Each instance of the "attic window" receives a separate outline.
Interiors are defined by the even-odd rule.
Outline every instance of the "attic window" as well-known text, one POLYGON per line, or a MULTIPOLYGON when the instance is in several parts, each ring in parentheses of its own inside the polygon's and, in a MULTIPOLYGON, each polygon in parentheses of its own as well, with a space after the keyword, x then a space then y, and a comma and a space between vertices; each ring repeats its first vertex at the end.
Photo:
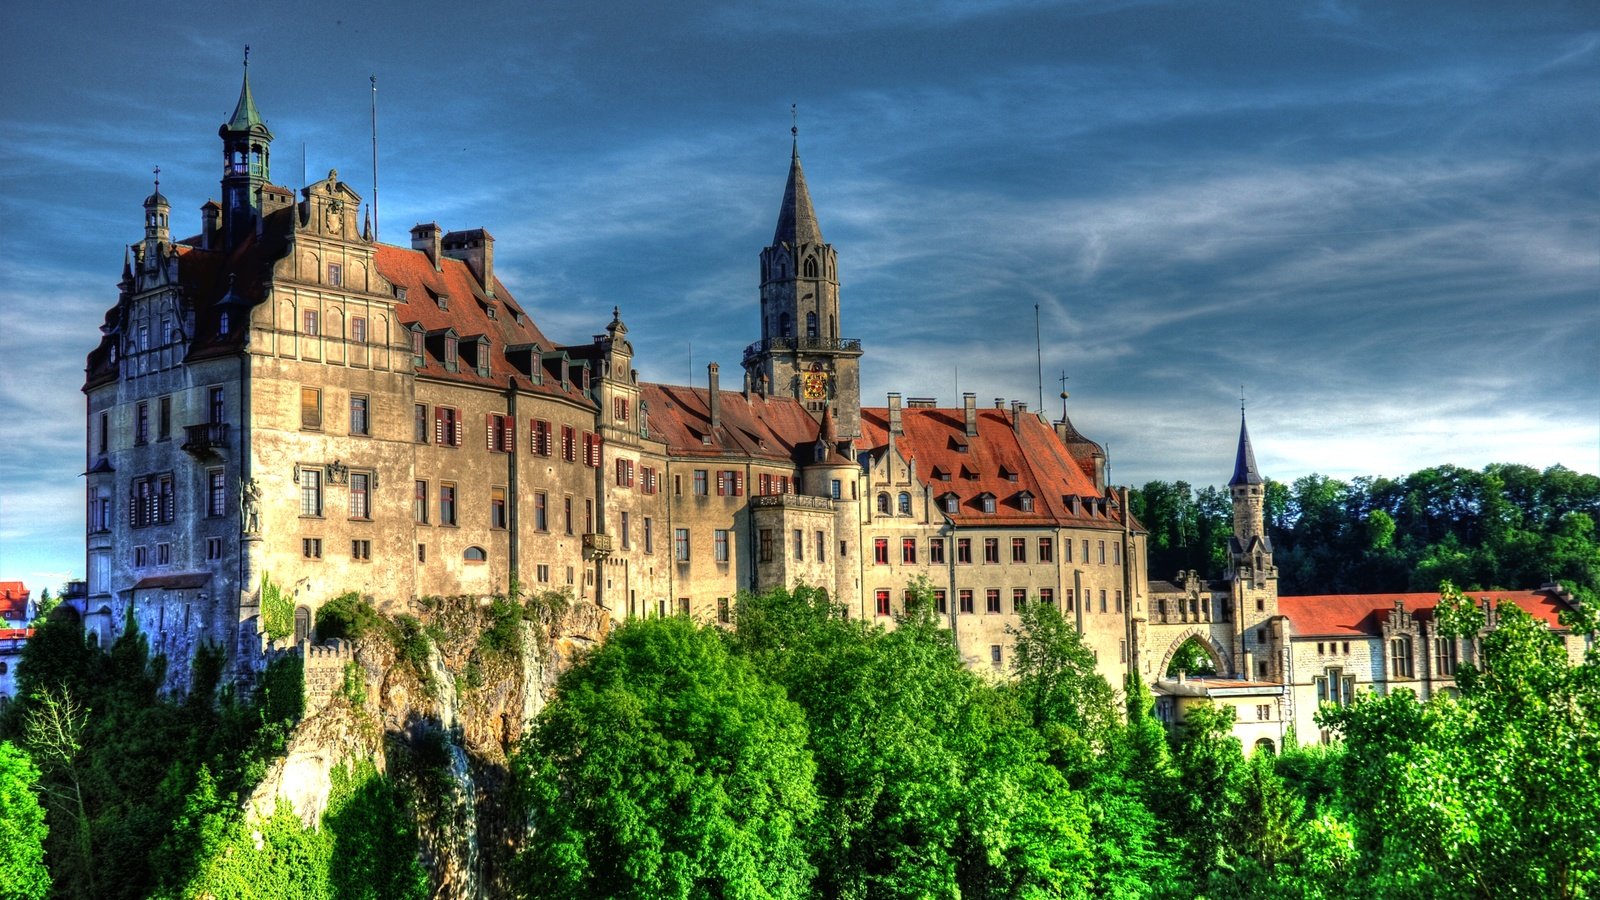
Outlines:
POLYGON ((1034 512, 1034 498, 1032 494, 1026 491, 1018 493, 1018 504, 1022 512, 1034 512))
POLYGON ((448 295, 442 294, 436 294, 435 297, 436 303, 439 309, 444 310, 448 310, 449 306, 449 300, 448 295))
POLYGON ((1000 466, 1000 475, 1008 481, 1014 483, 1018 481, 1018 473, 1005 466, 1000 466))
POLYGON ((520 326, 524 323, 524 315, 520 312, 515 312, 514 315, 514 320, 516 324, 520 326))
POLYGON ((982 512, 986 514, 994 514, 996 510, 995 498, 993 494, 985 493, 979 496, 980 503, 982 512))
POLYGON ((414 367, 420 368, 425 365, 424 350, 424 332, 419 329, 412 332, 411 339, 413 362, 414 367))
POLYGON ((490 351, 489 342, 485 339, 481 339, 477 342, 476 351, 476 364, 477 374, 481 377, 489 377, 490 351))
POLYGON ((959 497, 953 493, 948 493, 942 497, 944 512, 952 515, 959 513, 959 497))
POLYGON ((395 286, 394 291, 396 299, 404 302, 407 298, 407 288, 400 286, 395 286))
POLYGON ((497 320, 497 312, 496 307, 490 306, 485 309, 487 317, 491 320, 497 320))
POLYGON ((951 477, 950 472, 940 467, 935 467, 933 470, 933 478, 940 481, 949 481, 951 477))
POLYGON ((458 337, 451 335, 446 335, 444 341, 445 353, 444 364, 447 371, 458 372, 459 366, 458 337))

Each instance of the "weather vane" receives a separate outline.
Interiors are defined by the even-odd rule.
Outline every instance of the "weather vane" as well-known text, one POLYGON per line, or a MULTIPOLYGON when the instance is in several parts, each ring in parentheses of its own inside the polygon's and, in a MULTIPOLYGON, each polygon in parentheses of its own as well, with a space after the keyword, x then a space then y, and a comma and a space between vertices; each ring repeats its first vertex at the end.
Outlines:
POLYGON ((1245 408, 1246 404, 1245 399, 1245 388, 1243 384, 1241 384, 1240 393, 1241 415, 1243 416, 1245 412, 1245 408))
POLYGON ((250 50, 250 47, 247 43, 244 47, 244 67, 248 69, 248 62, 250 50))
POLYGON ((1063 422, 1067 417, 1066 402, 1069 396, 1065 386, 1069 378, 1063 369, 1057 381, 1063 386, 1059 396, 1062 401, 1063 414, 1062 416, 1063 422))

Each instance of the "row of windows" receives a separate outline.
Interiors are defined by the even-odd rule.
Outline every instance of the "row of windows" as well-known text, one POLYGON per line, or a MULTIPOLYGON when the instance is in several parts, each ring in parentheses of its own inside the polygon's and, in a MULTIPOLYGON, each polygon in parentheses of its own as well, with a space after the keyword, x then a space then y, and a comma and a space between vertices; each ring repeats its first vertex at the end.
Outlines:
MULTIPOLYGON (((997 510, 997 498, 993 493, 984 492, 973 498, 972 504, 984 514, 995 514, 997 510)), ((937 499, 943 512, 952 515, 959 514, 961 510, 961 499, 956 493, 944 493, 937 499)), ((1021 491, 1012 498, 1016 508, 1022 512, 1030 513, 1035 511, 1035 498, 1030 492, 1021 491)), ((901 491, 892 507, 898 515, 907 516, 912 515, 912 498, 910 493, 901 491)), ((877 510, 880 515, 891 515, 891 497, 887 492, 877 494, 877 510)))
MULTIPOLYGON (((143 568, 151 565, 164 566, 173 564, 172 546, 168 541, 154 544, 154 559, 152 560, 151 548, 143 545, 133 546, 130 563, 134 568, 143 568)), ((219 537, 210 537, 205 539, 206 561, 217 561, 223 558, 223 539, 219 537)))
MULTIPOLYGON (((307 309, 302 311, 300 323, 302 334, 309 337, 323 336, 320 329, 321 319, 319 311, 307 309)), ((363 344, 368 342, 368 322, 364 316, 352 316, 349 320, 349 342, 363 344)), ((342 266, 337 263, 328 263, 328 283, 334 286, 342 285, 342 266)))
MULTIPOLYGON (((137 404, 135 410, 134 445, 139 446, 150 443, 152 439, 152 423, 154 427, 154 440, 158 442, 170 440, 173 434, 173 398, 169 395, 157 398, 153 424, 150 401, 142 401, 137 404)), ((221 387, 208 388, 208 423, 220 424, 226 421, 226 410, 225 389, 221 387)), ((109 413, 102 412, 99 421, 98 447, 101 454, 109 452, 111 442, 109 413)))
MULTIPOLYGON (((776 537, 773 529, 763 527, 758 533, 759 562, 772 562, 775 557, 776 537)), ((791 550, 792 558, 797 561, 805 561, 807 549, 807 537, 804 529, 792 529, 791 542, 791 550)), ((813 560, 817 562, 826 562, 828 541, 825 531, 818 530, 814 532, 813 560)), ((844 557, 847 544, 841 540, 840 547, 840 556, 844 557)))
MULTIPOLYGON (((1004 614, 1003 599, 1003 588, 987 588, 985 592, 984 612, 988 614, 1004 614)), ((876 589, 874 593, 875 611, 878 616, 888 616, 894 613, 891 604, 891 591, 887 589, 876 589)), ((957 589, 958 614, 975 614, 975 589, 957 589)), ((1011 614, 1020 614, 1029 602, 1029 589, 1020 587, 1011 589, 1011 614)), ((949 614, 948 601, 946 589, 933 589, 936 611, 941 614, 949 614)), ((1037 602, 1053 605, 1055 601, 1053 588, 1040 588, 1037 593, 1037 602)), ((908 589, 903 592, 902 604, 910 604, 913 593, 908 589)))
MULTIPOLYGON (((915 537, 901 537, 899 561, 907 565, 919 564, 920 541, 915 537)), ((1029 562, 1029 538, 1014 537, 1009 540, 1009 563, 1024 564, 1029 562)), ((1000 537, 982 538, 983 563, 998 564, 1002 562, 1002 543, 1000 537)), ((946 564, 946 537, 927 538, 927 561, 931 564, 946 564)), ((1053 563, 1055 558, 1055 541, 1053 537, 1046 536, 1037 538, 1034 561, 1041 563, 1053 563)), ((890 537, 873 538, 873 563, 886 566, 890 561, 890 537)), ((973 538, 956 538, 956 564, 968 565, 973 563, 973 538)), ((1069 539, 1063 543, 1063 562, 1071 562, 1072 543, 1069 539)), ((1100 560, 1104 565, 1106 541, 1099 541, 1100 560)), ((1084 562, 1088 561, 1088 541, 1084 541, 1084 562)), ((1113 543, 1113 548, 1118 550, 1120 545, 1113 543)))

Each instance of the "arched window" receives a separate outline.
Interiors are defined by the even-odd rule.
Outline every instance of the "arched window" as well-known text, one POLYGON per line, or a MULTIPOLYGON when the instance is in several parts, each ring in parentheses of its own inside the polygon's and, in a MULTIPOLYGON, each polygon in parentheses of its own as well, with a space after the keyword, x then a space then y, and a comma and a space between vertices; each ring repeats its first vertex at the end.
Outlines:
POLYGON ((907 492, 900 492, 898 496, 898 510, 900 515, 911 515, 911 495, 907 492))
POLYGON ((475 546, 470 546, 463 552, 463 560, 470 562, 484 562, 487 558, 486 552, 483 548, 475 546))
POLYGON ((815 312, 808 312, 806 315, 806 335, 808 339, 816 339, 818 336, 818 320, 815 312))
POLYGON ((1411 640, 1407 637, 1397 637, 1390 640, 1391 660, 1390 677, 1413 678, 1413 670, 1411 640))
POLYGON ((814 278, 818 276, 818 265, 815 256, 808 256, 803 263, 803 267, 804 277, 810 278, 814 278))
POLYGON ((0 660, 0 675, 5 675, 8 671, 8 663, 0 660))
POLYGON ((1261 738, 1255 744, 1255 750, 1259 752, 1264 752, 1270 755, 1275 754, 1276 750, 1274 742, 1269 738, 1261 738))
POLYGON ((877 508, 880 515, 890 515, 890 499, 888 493, 880 493, 877 497, 877 508))
POLYGON ((304 606, 296 606, 294 613, 294 641, 296 645, 311 638, 311 623, 312 619, 310 610, 304 606))

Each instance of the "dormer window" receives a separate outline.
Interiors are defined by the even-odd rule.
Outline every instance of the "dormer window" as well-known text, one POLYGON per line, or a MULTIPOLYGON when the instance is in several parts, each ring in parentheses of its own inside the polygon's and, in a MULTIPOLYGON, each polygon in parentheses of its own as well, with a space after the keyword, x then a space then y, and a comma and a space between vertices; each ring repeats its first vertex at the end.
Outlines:
POLYGON ((219 335, 227 335, 230 330, 230 321, 229 314, 225 312, 219 316, 219 335))
POLYGON ((444 339, 444 364, 447 371, 456 372, 459 368, 459 339, 453 335, 446 335, 444 339))
POLYGON ((988 493, 984 493, 979 496, 980 507, 983 513, 988 514, 994 514, 996 510, 995 495, 988 493))
POLYGON ((425 366, 424 347, 424 333, 419 326, 415 326, 412 331, 411 338, 411 344, 414 367, 419 368, 425 366))
POLYGON ((490 346, 488 340, 480 338, 477 342, 476 349, 476 364, 477 374, 481 377, 490 377, 490 346))
POLYGON ((437 306, 440 310, 449 310, 449 300, 448 295, 442 294, 436 294, 435 298, 437 306))
POLYGON ((400 286, 396 286, 394 291, 396 299, 403 302, 407 299, 407 288, 400 286))
POLYGON ((956 515, 959 511, 959 497, 953 493, 947 493, 941 498, 944 512, 950 515, 956 515))
POLYGON ((1024 512, 1034 512, 1034 498, 1032 494, 1026 491, 1018 493, 1018 500, 1019 508, 1024 512))
POLYGON ((826 446, 825 442, 818 440, 814 445, 814 461, 819 463, 825 460, 826 454, 826 446))
POLYGON ((490 306, 485 309, 487 317, 491 320, 497 320, 497 312, 496 307, 490 306))

